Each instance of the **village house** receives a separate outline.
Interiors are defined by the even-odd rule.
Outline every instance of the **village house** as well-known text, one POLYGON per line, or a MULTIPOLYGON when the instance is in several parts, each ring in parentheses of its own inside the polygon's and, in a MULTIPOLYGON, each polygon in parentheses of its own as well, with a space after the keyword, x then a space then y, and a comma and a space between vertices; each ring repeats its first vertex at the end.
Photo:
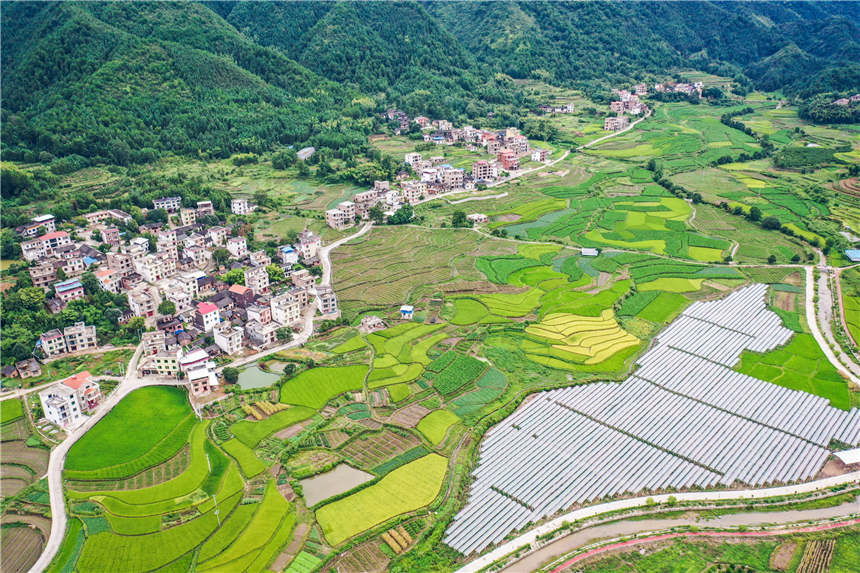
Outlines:
POLYGON ((144 256, 136 266, 136 270, 142 276, 144 281, 154 283, 170 276, 176 272, 177 268, 177 259, 168 252, 158 252, 144 256))
POLYGON ((31 218, 29 222, 16 228, 16 233, 26 239, 35 237, 41 233, 46 234, 56 231, 56 220, 53 214, 44 214, 31 218))
POLYGON ((331 315, 338 314, 337 299, 333 289, 327 286, 322 286, 317 288, 317 299, 319 310, 322 315, 331 315))
POLYGON ((315 283, 315 277, 306 269, 300 269, 291 273, 290 278, 293 284, 297 287, 303 288, 311 286, 315 283))
POLYGON ((65 428, 76 426, 84 420, 84 415, 97 407, 101 399, 101 395, 99 386, 87 370, 70 377, 39 392, 39 396, 45 418, 55 425, 65 428))
POLYGON ((467 214, 467 219, 475 224, 480 224, 489 222, 487 215, 479 213, 473 213, 468 215, 467 214))
POLYGON ((513 150, 503 149, 497 153, 497 160, 503 169, 510 171, 519 169, 519 159, 513 150))
POLYGON ((50 284, 56 281, 57 277, 56 267, 51 263, 45 263, 40 265, 31 267, 28 270, 33 286, 40 287, 46 290, 50 289, 50 284))
POLYGON ((154 317, 158 304, 157 300, 148 287, 140 290, 130 292, 128 295, 129 306, 134 315, 146 318, 154 317))
POLYGON ((269 276, 266 268, 262 266, 248 268, 244 270, 245 286, 252 290, 254 295, 257 296, 267 293, 269 290, 269 276))
POLYGON ((158 232, 156 236, 156 251, 159 253, 167 253, 174 258, 178 257, 178 242, 176 230, 164 230, 158 232))
POLYGON ((215 343, 225 354, 232 355, 241 353, 243 346, 244 331, 241 327, 235 326, 225 323, 214 328, 213 333, 215 343))
POLYGON ((301 313, 302 309, 301 299, 288 291, 272 297, 270 301, 271 318, 275 322, 281 325, 290 326, 300 321, 302 317, 301 313))
POLYGON ((238 215, 247 215, 252 213, 256 209, 255 205, 251 204, 247 198, 235 198, 231 200, 231 213, 238 215))
POLYGON ((181 206, 181 197, 174 196, 172 197, 165 197, 154 199, 153 202, 154 209, 163 209, 169 213, 175 212, 179 210, 181 206))
POLYGON ((505 138, 505 147, 511 150, 519 156, 528 154, 530 147, 528 139, 522 135, 516 134, 505 138))
POLYGON ((68 279, 54 284, 54 289, 59 300, 63 302, 63 306, 73 300, 85 298, 85 294, 83 286, 80 280, 76 278, 68 279))
POLYGON ((101 234, 103 242, 114 246, 120 244, 121 240, 120 232, 117 226, 109 225, 111 226, 105 226, 100 229, 101 234))
POLYGON ((416 116, 413 121, 419 125, 422 129, 430 126, 432 124, 431 123, 430 119, 424 116, 416 116))
POLYGON ((337 230, 342 230, 354 225, 354 214, 351 218, 348 212, 340 208, 333 208, 335 209, 330 209, 325 212, 326 223, 328 226, 337 230))
POLYGON ((248 255, 247 242, 245 238, 240 236, 241 237, 233 237, 227 240, 226 245, 227 250, 230 252, 232 258, 241 259, 248 255))
POLYGON ((53 255, 55 249, 64 245, 70 245, 72 242, 69 233, 64 231, 53 231, 31 240, 25 241, 20 244, 23 258, 28 261, 46 258, 53 255))
POLYGON ((258 349, 274 344, 277 339, 277 331, 279 327, 277 324, 273 323, 264 324, 250 319, 245 326, 245 330, 248 336, 249 343, 255 348, 258 349))
POLYGON ((106 257, 108 268, 115 271, 121 278, 129 275, 135 271, 134 263, 130 255, 123 253, 108 253, 106 257))
POLYGON ((272 321, 272 314, 271 307, 267 305, 258 304, 254 304, 246 307, 247 321, 257 321, 263 324, 266 324, 272 321))
POLYGON ((197 204, 197 217, 202 217, 208 215, 214 215, 215 213, 213 204, 211 200, 204 200, 202 201, 197 201, 196 206, 197 204))
POLYGON ((38 361, 34 358, 30 358, 16 363, 15 368, 20 378, 25 379, 40 376, 42 371, 38 361))
POLYGON ((497 176, 497 170, 494 164, 485 160, 479 160, 472 163, 472 178, 477 181, 493 181, 497 176))
POLYGON ((179 212, 181 224, 185 226, 195 224, 197 219, 197 210, 192 208, 181 208, 179 212))
POLYGON ((94 274, 98 282, 101 289, 112 293, 117 294, 121 292, 122 286, 121 282, 122 276, 118 271, 108 268, 95 271, 94 274))
POLYGON ((403 197, 406 202, 410 204, 414 204, 425 198, 427 194, 427 183, 411 181, 409 182, 405 182, 402 186, 403 197))
POLYGON ((463 169, 451 168, 446 168, 442 171, 441 178, 441 184, 447 189, 459 189, 463 187, 465 177, 463 169))
POLYGON ((549 154, 548 150, 536 148, 532 151, 531 158, 532 161, 543 162, 547 160, 549 154))
POLYGON ((605 118, 604 123, 604 130, 611 131, 617 131, 625 129, 629 126, 629 119, 625 116, 621 115, 619 116, 612 116, 605 118))
POLYGON ((164 331, 160 330, 155 330, 142 333, 141 338, 141 343, 143 347, 143 352, 144 356, 150 356, 166 350, 166 336, 164 331))
POLYGON ((204 331, 208 333, 211 332, 214 327, 220 323, 220 314, 217 306, 209 302, 201 302, 196 305, 195 324, 204 331))
POLYGON ((292 265, 298 263, 298 253, 295 248, 291 245, 283 245, 278 247, 278 255, 281 262, 285 265, 292 265))
POLYGON ((303 261, 307 263, 312 262, 317 258, 318 251, 321 247, 321 238, 309 230, 306 229, 298 234, 299 244, 299 253, 303 261))
POLYGON ((203 367, 209 367, 210 364, 215 365, 210 360, 209 354, 205 350, 198 348, 184 354, 179 355, 179 367, 180 371, 187 373, 192 370, 203 367))
POLYGON ((213 246, 223 247, 229 235, 229 231, 227 228, 220 226, 214 226, 206 229, 206 236, 213 246))
POLYGON ((414 313, 414 306, 410 305, 402 305, 400 309, 400 318, 403 320, 412 320, 414 313))
POLYGON ((315 152, 315 148, 311 146, 310 147, 306 147, 299 150, 296 155, 299 160, 305 161, 311 157, 315 152))
POLYGON ((96 329, 95 325, 87 325, 83 322, 77 322, 72 326, 66 327, 63 331, 67 352, 72 353, 78 351, 96 347, 98 343, 96 333, 96 329))
POLYGON ((359 331, 366 334, 387 328, 384 322, 379 316, 373 315, 367 315, 362 318, 359 328, 359 331))
POLYGON ((421 153, 414 152, 410 153, 406 153, 404 157, 405 157, 404 163, 410 165, 413 169, 417 168, 419 163, 422 161, 422 157, 421 153))
POLYGON ((179 371, 179 359, 182 351, 177 348, 172 350, 159 350, 158 352, 147 357, 141 361, 138 367, 138 373, 140 376, 151 375, 156 375, 164 377, 173 378, 178 377, 179 371))
POLYGON ((54 329, 41 334, 37 345, 48 358, 64 354, 67 352, 67 347, 62 332, 58 329, 54 329))
POLYGON ((190 370, 186 374, 186 378, 192 395, 197 396, 202 396, 214 391, 218 384, 216 374, 208 367, 203 367, 190 370))

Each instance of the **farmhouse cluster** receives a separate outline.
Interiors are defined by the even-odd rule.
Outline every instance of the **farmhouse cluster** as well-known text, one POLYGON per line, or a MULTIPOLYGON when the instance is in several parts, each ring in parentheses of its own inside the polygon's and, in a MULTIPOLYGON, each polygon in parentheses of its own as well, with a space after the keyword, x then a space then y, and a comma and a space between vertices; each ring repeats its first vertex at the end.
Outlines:
POLYGON ((612 95, 619 99, 613 99, 610 103, 610 111, 616 114, 605 118, 604 123, 604 130, 611 131, 618 131, 626 129, 630 125, 628 117, 624 114, 629 114, 635 116, 645 116, 649 115, 651 111, 647 105, 640 100, 640 96, 644 96, 648 94, 648 87, 644 84, 637 84, 631 88, 632 91, 624 89, 612 89, 612 95))
MULTIPOLYGON (((527 137, 516 128, 512 127, 497 131, 475 128, 468 125, 455 129, 448 120, 431 120, 420 116, 410 120, 406 114, 393 108, 384 114, 387 119, 400 122, 401 129, 406 131, 413 122, 423 131, 423 142, 439 145, 465 144, 465 148, 470 151, 482 151, 494 158, 474 160, 470 171, 453 166, 441 155, 426 156, 418 152, 405 153, 404 158, 404 169, 393 186, 391 181, 375 181, 372 189, 355 195, 351 201, 345 201, 326 211, 326 222, 330 227, 340 230, 347 228, 361 220, 369 218, 371 209, 378 206, 387 215, 391 215, 405 204, 414 205, 446 193, 470 191, 493 184, 502 178, 520 171, 520 158, 527 157, 538 163, 548 162, 549 150, 531 147, 527 137)), ((572 103, 559 109, 572 109, 572 103)))
MULTIPOLYGON (((23 258, 34 263, 28 270, 34 285, 46 291, 45 306, 50 313, 61 313, 71 301, 88 298, 85 273, 92 272, 95 288, 127 297, 128 309, 118 319, 122 324, 139 316, 151 331, 142 333, 146 354, 139 364, 139 374, 187 378, 194 393, 207 393, 215 384, 214 368, 218 355, 240 355, 248 349, 258 350, 289 339, 316 310, 328 317, 338 316, 337 300, 333 289, 316 285, 322 239, 308 229, 298 234, 295 243, 251 252, 240 223, 229 225, 217 217, 211 201, 197 201, 194 207, 183 206, 181 197, 162 197, 153 200, 153 209, 165 210, 168 222, 147 223, 137 227, 130 214, 117 210, 100 210, 82 216, 83 225, 58 231, 54 215, 45 214, 16 229, 22 237, 23 258)), ((99 346, 96 326, 79 323, 41 333, 33 357, 48 360, 99 346)), ((40 374, 39 363, 34 359, 16 364, 16 375, 25 378, 40 374)), ((249 215, 256 207, 242 198, 231 201, 230 208, 234 215, 249 215)))

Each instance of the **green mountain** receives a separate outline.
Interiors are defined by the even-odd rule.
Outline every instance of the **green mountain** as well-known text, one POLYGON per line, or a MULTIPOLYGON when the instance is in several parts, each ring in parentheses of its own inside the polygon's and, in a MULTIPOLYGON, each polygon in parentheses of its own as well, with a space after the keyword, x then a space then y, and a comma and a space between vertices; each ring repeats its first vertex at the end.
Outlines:
POLYGON ((198 4, 164 3, 9 3, 3 6, 2 21, 4 32, 2 38, 4 151, 12 156, 22 148, 60 155, 76 154, 86 157, 102 157, 121 162, 162 149, 187 154, 203 150, 215 154, 263 149, 273 142, 304 141, 337 103, 350 97, 350 91, 313 73, 278 51, 250 42, 210 9, 198 4))
POLYGON ((7 2, 2 4, 2 148, 5 158, 35 160, 40 152, 118 162, 143 161, 162 152, 197 153, 222 156, 239 151, 258 151, 336 133, 357 143, 369 127, 365 117, 380 105, 397 105, 408 112, 473 122, 494 112, 497 123, 511 120, 525 100, 511 78, 536 78, 604 94, 608 85, 664 77, 676 69, 693 67, 735 77, 763 88, 806 97, 826 91, 860 91, 860 13, 855 2, 441 2, 365 2, 7 2))

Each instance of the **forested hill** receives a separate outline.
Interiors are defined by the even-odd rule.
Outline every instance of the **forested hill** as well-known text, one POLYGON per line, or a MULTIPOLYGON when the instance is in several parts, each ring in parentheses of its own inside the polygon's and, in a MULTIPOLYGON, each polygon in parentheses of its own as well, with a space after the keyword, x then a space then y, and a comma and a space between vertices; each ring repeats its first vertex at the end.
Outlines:
POLYGON ((747 73, 762 90, 784 89, 788 93, 860 89, 860 4, 855 2, 490 2, 486 3, 430 2, 427 9, 479 60, 515 77, 541 77, 558 82, 587 82, 591 80, 619 80, 661 73, 674 66, 711 68, 729 76, 747 73))
POLYGON ((305 141, 327 113, 350 101, 353 92, 314 73, 274 49, 263 47, 245 38, 213 11, 200 4, 160 3, 15 3, 4 3, 2 11, 3 138, 6 151, 24 148, 59 155, 99 156, 122 163, 166 150, 189 154, 201 149, 215 154, 268 148, 272 142, 305 141))
POLYGON ((29 160, 40 153, 118 162, 143 161, 165 151, 223 156, 236 151, 258 151, 336 133, 355 142, 369 128, 367 118, 387 105, 398 105, 410 113, 472 121, 494 112, 500 122, 519 109, 523 99, 510 78, 536 78, 604 93, 610 85, 665 77, 676 68, 703 68, 767 90, 781 89, 789 95, 836 91, 860 91, 860 11, 856 2, 368 2, 125 2, 2 2, 2 141, 4 158, 29 160))

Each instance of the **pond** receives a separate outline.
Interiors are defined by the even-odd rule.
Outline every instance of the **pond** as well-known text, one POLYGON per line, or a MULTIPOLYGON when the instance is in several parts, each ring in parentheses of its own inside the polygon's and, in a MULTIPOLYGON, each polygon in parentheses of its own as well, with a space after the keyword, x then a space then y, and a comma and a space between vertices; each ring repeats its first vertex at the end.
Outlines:
POLYGON ((306 505, 310 507, 321 501, 352 489, 373 479, 374 475, 354 468, 346 464, 340 464, 330 471, 300 481, 306 505))
POLYGON ((238 385, 243 389, 261 388, 271 386, 279 380, 280 374, 263 371, 256 364, 241 370, 239 374, 238 385))

